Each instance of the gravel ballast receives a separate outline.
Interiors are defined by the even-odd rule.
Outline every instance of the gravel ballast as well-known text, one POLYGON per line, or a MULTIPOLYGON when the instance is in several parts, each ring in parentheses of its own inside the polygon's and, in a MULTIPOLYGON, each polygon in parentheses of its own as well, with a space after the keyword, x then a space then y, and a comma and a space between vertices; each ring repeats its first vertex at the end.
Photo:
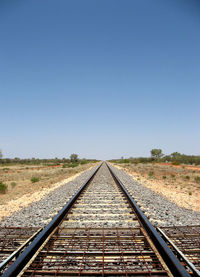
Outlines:
MULTIPOLYGON (((134 179, 134 178, 123 171, 113 166, 111 166, 115 173, 123 183, 129 192, 141 208, 141 209, 149 219, 154 226, 175 226, 196 225, 200 225, 200 213, 188 209, 182 208, 171 202, 165 197, 144 186, 134 179)), ((0 226, 39 227, 46 225, 70 199, 96 169, 97 165, 91 169, 84 172, 77 178, 61 186, 48 194, 40 200, 32 203, 28 206, 12 214, 11 216, 5 217, 0 221, 0 226)), ((107 174, 102 170, 102 181, 105 182, 105 189, 108 185, 107 174)), ((105 227, 111 227, 109 224, 105 227)), ((119 224, 119 227, 124 225, 119 224)), ((100 188, 98 193, 101 192, 100 188)))
POLYGON ((112 176, 105 163, 99 168, 99 170, 90 184, 82 194, 75 204, 72 208, 65 221, 61 225, 69 228, 115 228, 139 227, 139 224, 134 215, 130 206, 129 205, 127 200, 120 188, 116 184, 112 176))
POLYGON ((48 194, 40 200, 32 203, 28 206, 24 208, 19 211, 13 213, 11 216, 5 217, 0 221, 0 226, 4 226, 9 227, 9 226, 22 227, 39 227, 44 226, 51 221, 54 216, 58 213, 69 200, 77 191, 96 169, 97 165, 89 170, 85 171, 79 176, 75 179, 61 186, 48 194))
POLYGON ((144 186, 122 170, 119 169, 111 165, 111 167, 120 180, 122 181, 126 188, 145 214, 149 219, 151 223, 155 226, 175 226, 196 225, 200 225, 200 213, 198 212, 183 208, 178 206, 174 203, 170 201, 164 196, 159 194, 144 186))

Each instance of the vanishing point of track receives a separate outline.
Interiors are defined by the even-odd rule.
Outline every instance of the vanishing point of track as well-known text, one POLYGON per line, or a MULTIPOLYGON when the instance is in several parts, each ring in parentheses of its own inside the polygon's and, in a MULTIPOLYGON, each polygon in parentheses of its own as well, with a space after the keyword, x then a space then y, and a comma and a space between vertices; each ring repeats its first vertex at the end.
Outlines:
MULTIPOLYGON (((45 228, 40 230, 32 236, 30 241, 25 245, 22 253, 19 252, 15 255, 18 256, 13 263, 8 257, 4 265, 11 264, 2 276, 96 276, 199 276, 198 270, 189 262, 184 254, 178 250, 172 242, 160 228, 156 231, 142 212, 119 179, 113 172, 111 167, 107 164, 103 162, 95 171, 92 175, 51 222, 45 228)), ((193 257, 195 262, 196 253, 194 250, 193 257)))

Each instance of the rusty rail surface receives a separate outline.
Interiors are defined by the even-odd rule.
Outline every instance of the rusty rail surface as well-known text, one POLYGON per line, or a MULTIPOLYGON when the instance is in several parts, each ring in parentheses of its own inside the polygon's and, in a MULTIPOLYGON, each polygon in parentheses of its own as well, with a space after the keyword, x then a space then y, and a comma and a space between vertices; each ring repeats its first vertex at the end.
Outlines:
POLYGON ((189 276, 185 269, 181 264, 180 262, 174 254, 169 248, 161 237, 156 230, 152 225, 131 196, 128 192, 123 184, 119 179, 114 173, 109 165, 108 166, 108 167, 113 177, 119 185, 125 194, 130 204, 134 210, 138 217, 138 218, 150 237, 154 243, 157 249, 169 268, 170 268, 170 270, 174 276, 189 276))
POLYGON ((2 274, 8 267, 12 262, 13 260, 17 258, 20 254, 30 243, 37 235, 43 229, 41 228, 29 227, 25 228, 15 227, 1 227, 0 230, 0 274, 2 274))
POLYGON ((138 227, 122 228, 68 228, 67 223, 69 211, 72 212, 74 203, 86 192, 88 187, 101 165, 95 170, 95 172, 52 221, 44 229, 8 269, 2 277, 19 276, 101 276, 167 276, 186 277, 191 276, 185 269, 174 254, 147 219, 127 191, 125 187, 113 172, 109 165, 107 165, 112 176, 117 184, 123 192, 128 201, 128 205, 132 207, 133 218, 138 221, 138 227))
POLYGON ((107 276, 127 276, 131 275, 138 276, 169 276, 167 271, 160 261, 157 255, 150 245, 142 228, 131 228, 123 229, 119 228, 111 229, 106 228, 96 229, 75 229, 59 228, 58 232, 54 233, 48 242, 40 252, 32 263, 24 272, 23 276, 107 276))
POLYGON ((58 226, 64 217, 70 209, 76 200, 91 181, 94 177, 97 171, 98 171, 102 164, 101 164, 82 186, 81 187, 77 192, 63 208, 53 219, 41 232, 27 248, 17 259, 8 269, 3 275, 4 276, 13 276, 13 277, 17 276, 24 267, 29 261, 31 258, 37 251, 48 237, 58 226))
POLYGON ((161 235, 167 244, 172 250, 174 254, 178 257, 181 262, 190 274, 191 276, 200 277, 200 226, 177 226, 173 227, 167 227, 157 228, 158 231, 161 235))

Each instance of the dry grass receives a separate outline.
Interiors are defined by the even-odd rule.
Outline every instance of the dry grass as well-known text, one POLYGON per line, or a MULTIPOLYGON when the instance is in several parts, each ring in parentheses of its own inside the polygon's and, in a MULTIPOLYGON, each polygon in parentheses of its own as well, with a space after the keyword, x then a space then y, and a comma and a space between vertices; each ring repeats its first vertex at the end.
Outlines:
POLYGON ((160 164, 151 164, 153 163, 144 164, 124 164, 116 165, 120 168, 123 168, 125 171, 133 176, 145 186, 150 188, 155 191, 162 194, 175 203, 180 206, 198 211, 200 211, 200 182, 198 176, 200 176, 200 166, 195 167, 185 166, 176 166, 160 164))
POLYGON ((80 165, 74 168, 62 168, 62 166, 38 166, 28 165, 30 166, 25 165, 5 166, 0 166, 0 181, 8 186, 8 191, 4 194, 0 194, 0 205, 3 205, 7 203, 12 200, 14 200, 27 194, 32 194, 36 192, 46 188, 50 188, 53 184, 59 182, 72 176, 82 171, 87 169, 93 165, 95 165, 91 163, 80 165), (39 181, 34 183, 30 182, 32 177, 38 177, 39 181), (15 183, 15 185, 12 184, 15 183))

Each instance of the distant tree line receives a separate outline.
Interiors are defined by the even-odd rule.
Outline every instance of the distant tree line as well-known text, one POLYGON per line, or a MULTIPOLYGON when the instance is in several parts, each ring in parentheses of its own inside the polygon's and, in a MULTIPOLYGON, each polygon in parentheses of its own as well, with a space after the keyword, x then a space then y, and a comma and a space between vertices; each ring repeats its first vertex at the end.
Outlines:
POLYGON ((51 159, 47 159, 31 158, 21 159, 17 157, 13 158, 3 158, 2 152, 0 149, 0 164, 5 165, 19 164, 38 165, 42 165, 53 166, 62 164, 66 164, 66 165, 71 163, 76 164, 85 164, 89 162, 98 162, 98 160, 94 159, 79 159, 77 154, 71 154, 69 158, 61 158, 61 159, 56 157, 51 159))
POLYGON ((151 153, 151 157, 140 157, 134 158, 132 157, 128 158, 124 158, 112 160, 109 161, 113 161, 117 163, 136 163, 134 164, 140 163, 159 162, 169 162, 175 165, 184 164, 196 165, 200 165, 200 156, 182 154, 178 152, 174 152, 169 155, 164 155, 161 149, 153 149, 149 152, 151 153))

